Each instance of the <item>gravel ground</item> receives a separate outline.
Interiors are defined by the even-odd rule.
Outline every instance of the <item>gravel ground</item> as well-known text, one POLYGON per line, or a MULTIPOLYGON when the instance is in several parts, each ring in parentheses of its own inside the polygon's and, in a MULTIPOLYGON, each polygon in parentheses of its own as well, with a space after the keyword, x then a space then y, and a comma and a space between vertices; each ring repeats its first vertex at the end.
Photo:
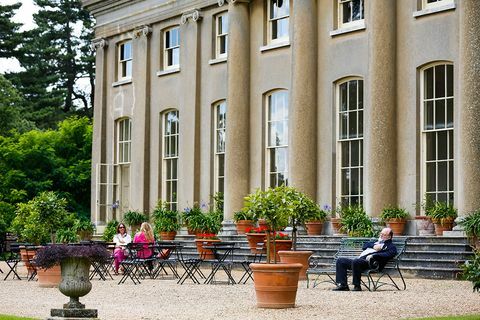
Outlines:
MULTIPOLYGON (((414 279, 406 279, 407 291, 394 291, 386 289, 375 292, 337 292, 331 291, 333 285, 323 284, 314 289, 307 289, 305 280, 300 282, 295 308, 278 310, 256 308, 254 285, 250 282, 245 285, 195 285, 187 282, 183 285, 177 285, 176 281, 165 279, 145 280, 139 285, 135 285, 130 281, 122 285, 117 285, 118 276, 115 281, 92 280, 93 287, 91 292, 80 300, 89 308, 97 308, 100 319, 187 319, 198 318, 203 320, 212 319, 310 319, 398 319, 448 315, 475 314, 480 315, 480 294, 472 292, 471 282, 461 281, 414 279)), ((18 281, 10 278, 6 281, 0 281, 0 314, 7 314, 40 318, 47 318, 50 308, 60 308, 68 299, 55 288, 40 288, 36 282, 18 281)), ((0 269, 6 270, 5 262, 0 262, 0 269)), ((241 274, 235 271, 234 278, 238 279, 241 274)))

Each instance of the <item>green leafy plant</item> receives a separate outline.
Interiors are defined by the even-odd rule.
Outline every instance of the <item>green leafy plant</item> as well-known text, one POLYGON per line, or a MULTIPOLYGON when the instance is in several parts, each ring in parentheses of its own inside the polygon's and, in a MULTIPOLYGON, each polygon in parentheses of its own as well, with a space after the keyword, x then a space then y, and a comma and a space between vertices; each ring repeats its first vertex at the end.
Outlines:
POLYGON ((464 230, 468 236, 472 237, 477 236, 475 237, 480 237, 480 209, 471 213, 463 218, 459 224, 463 226, 464 230))
POLYGON ((221 212, 223 213, 224 209, 224 193, 222 192, 217 192, 212 196, 214 203, 214 211, 221 212))
POLYGON ((391 219, 407 219, 409 218, 409 214, 404 208, 400 208, 396 206, 389 205, 385 207, 382 210, 380 217, 383 221, 387 221, 391 219))
POLYGON ((59 243, 72 243, 77 242, 78 238, 77 236, 77 232, 72 228, 68 229, 61 229, 57 230, 56 235, 56 241, 59 243))
POLYGON ((195 203, 193 207, 186 208, 182 214, 183 220, 187 222, 188 228, 195 231, 197 233, 211 233, 216 234, 221 230, 223 218, 223 213, 219 211, 215 211, 202 212, 202 208, 204 209, 208 209, 208 205, 202 204, 201 206, 195 203))
POLYGON ((250 213, 252 212, 244 211, 238 211, 234 213, 233 219, 236 223, 237 222, 241 220, 254 220, 253 214, 250 213))
POLYGON ((102 240, 105 241, 109 242, 113 241, 114 236, 118 233, 117 232, 116 230, 119 223, 119 222, 114 219, 114 220, 109 221, 106 226, 104 232, 102 236, 102 240))
POLYGON ((364 209, 361 205, 356 204, 354 205, 348 205, 340 206, 338 209, 341 221, 341 229, 345 232, 350 236, 361 237, 371 237, 375 236, 373 224, 370 218, 366 213, 364 209))
POLYGON ((463 268, 463 273, 462 275, 465 280, 470 281, 472 282, 473 286, 473 291, 475 291, 480 292, 480 252, 476 250, 472 259, 466 261, 465 264, 461 265, 462 270, 463 268))
POLYGON ((128 211, 124 214, 124 221, 130 226, 134 226, 139 225, 146 221, 147 221, 147 217, 142 213, 138 211, 132 210, 128 211))
POLYGON ((167 203, 159 201, 155 209, 152 214, 154 220, 154 224, 155 232, 159 233, 160 232, 170 232, 180 230, 179 215, 178 211, 169 210, 167 203))
POLYGON ((89 219, 81 218, 82 219, 77 219, 74 224, 74 229, 76 233, 83 232, 89 232, 93 233, 96 229, 95 226, 89 219))
POLYGON ((439 201, 435 201, 432 205, 426 208, 425 214, 431 218, 434 223, 438 220, 438 223, 443 224, 455 219, 457 216, 457 209, 453 207, 453 205, 447 203, 439 201))
POLYGON ((288 233, 276 232, 275 231, 274 236, 275 240, 290 240, 290 237, 288 233))
POLYGON ((195 230, 193 226, 199 218, 203 213, 198 203, 194 203, 193 207, 189 207, 185 208, 181 215, 184 224, 188 226, 190 229, 195 230))

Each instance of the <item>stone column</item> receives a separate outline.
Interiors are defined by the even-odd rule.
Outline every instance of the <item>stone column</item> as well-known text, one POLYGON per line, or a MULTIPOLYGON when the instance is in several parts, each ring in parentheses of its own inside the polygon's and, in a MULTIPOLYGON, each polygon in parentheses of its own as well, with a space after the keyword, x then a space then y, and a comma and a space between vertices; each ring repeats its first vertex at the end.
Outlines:
POLYGON ((227 99, 226 148, 225 173, 224 225, 224 231, 230 231, 234 212, 243 208, 244 198, 249 192, 249 136, 250 132, 249 123, 250 89, 250 40, 249 1, 239 0, 232 0, 228 2, 229 28, 228 41, 227 86, 228 90, 227 99))
MULTIPOLYGON (((101 190, 97 190, 97 174, 107 174, 101 171, 97 173, 97 165, 106 162, 106 123, 107 115, 106 100, 107 92, 106 88, 107 60, 107 50, 108 42, 104 39, 94 39, 91 45, 92 49, 96 50, 96 78, 94 96, 94 114, 92 152, 91 192, 91 221, 97 225, 103 225, 113 217, 107 217, 107 210, 105 207, 99 208, 96 203, 97 193, 101 190)), ((103 192, 100 197, 104 199, 108 196, 103 192)), ((101 202, 106 200, 99 199, 101 202)))
POLYGON ((385 205, 390 204, 396 204, 396 88, 395 68, 396 64, 396 0, 370 2, 368 27, 369 35, 369 49, 368 74, 365 82, 367 90, 365 93, 366 99, 364 115, 365 119, 364 132, 364 206, 368 214, 372 216, 378 216, 385 205))
POLYGON ((480 71, 480 0, 464 0, 458 3, 460 12, 459 28, 460 44, 458 63, 458 76, 459 82, 456 86, 458 98, 456 105, 458 109, 455 125, 457 132, 455 142, 458 146, 455 156, 455 163, 457 167, 455 201, 460 216, 464 216, 473 211, 480 209, 480 85, 479 77, 480 71))
POLYGON ((150 151, 150 63, 149 36, 152 30, 147 26, 140 26, 133 31, 133 54, 132 58, 133 64, 132 78, 134 99, 132 122, 132 143, 130 181, 130 185, 135 187, 130 189, 130 204, 132 209, 149 213, 150 151))
POLYGON ((316 160, 317 132, 316 128, 317 112, 317 37, 316 0, 293 1, 293 9, 291 15, 293 28, 292 37, 292 61, 291 84, 289 115, 289 184, 310 196, 312 200, 316 198, 316 160))
POLYGON ((180 78, 183 94, 179 97, 180 107, 179 117, 180 119, 180 132, 182 132, 179 143, 179 168, 184 168, 179 173, 178 198, 179 204, 178 208, 181 210, 186 207, 192 205, 195 201, 200 202, 199 195, 200 181, 200 137, 201 133, 200 112, 200 83, 201 75, 200 58, 201 38, 200 33, 201 23, 201 14, 199 10, 184 12, 181 19, 180 32, 180 65, 181 69, 180 78))

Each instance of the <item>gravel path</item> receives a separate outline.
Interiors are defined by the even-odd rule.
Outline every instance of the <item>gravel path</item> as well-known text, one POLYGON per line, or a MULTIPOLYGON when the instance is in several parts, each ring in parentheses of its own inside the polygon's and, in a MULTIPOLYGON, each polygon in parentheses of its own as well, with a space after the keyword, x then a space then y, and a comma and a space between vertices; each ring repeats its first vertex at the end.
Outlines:
MULTIPOLYGON (((324 284, 314 289, 307 289, 305 280, 299 283, 296 308, 277 310, 256 308, 254 287, 251 282, 245 285, 196 285, 189 283, 177 285, 175 281, 166 279, 146 280, 135 286, 131 281, 119 286, 116 281, 92 281, 93 287, 91 292, 80 300, 89 308, 98 309, 100 319, 229 319, 280 319, 284 320, 305 319, 399 319, 432 316, 470 314, 478 314, 480 320, 480 294, 472 292, 471 282, 461 281, 407 279, 407 291, 392 291, 388 289, 375 292, 332 292, 332 285, 324 284)), ((36 282, 19 281, 10 279, 3 281, 3 277, 0 273, 0 314, 8 314, 46 319, 51 308, 60 308, 68 299, 55 288, 40 288, 36 282)), ((0 268, 6 270, 5 262, 0 262, 0 268)), ((234 276, 237 280, 241 273, 235 272, 234 276)))

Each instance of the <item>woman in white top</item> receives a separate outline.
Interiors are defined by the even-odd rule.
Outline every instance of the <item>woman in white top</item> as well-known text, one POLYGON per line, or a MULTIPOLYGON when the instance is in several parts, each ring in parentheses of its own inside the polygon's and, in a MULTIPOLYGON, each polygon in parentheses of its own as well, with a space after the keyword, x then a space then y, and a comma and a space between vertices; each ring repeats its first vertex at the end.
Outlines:
POLYGON ((126 255, 125 254, 126 245, 132 241, 131 236, 127 234, 125 225, 121 222, 117 227, 117 234, 114 236, 113 241, 115 244, 114 256, 115 274, 118 274, 118 270, 121 262, 125 259, 126 255))

